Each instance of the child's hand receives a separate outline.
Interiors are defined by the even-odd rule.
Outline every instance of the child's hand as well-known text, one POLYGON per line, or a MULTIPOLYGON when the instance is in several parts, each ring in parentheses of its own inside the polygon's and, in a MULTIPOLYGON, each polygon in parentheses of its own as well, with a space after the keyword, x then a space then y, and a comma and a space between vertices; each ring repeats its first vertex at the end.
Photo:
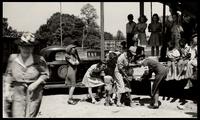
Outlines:
POLYGON ((137 81, 142 81, 142 78, 138 77, 134 79, 137 81))

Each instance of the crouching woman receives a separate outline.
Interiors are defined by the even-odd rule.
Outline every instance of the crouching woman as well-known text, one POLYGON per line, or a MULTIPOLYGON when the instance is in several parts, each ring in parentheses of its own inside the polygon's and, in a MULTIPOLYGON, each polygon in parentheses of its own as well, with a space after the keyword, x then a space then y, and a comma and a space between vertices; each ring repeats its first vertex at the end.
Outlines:
POLYGON ((100 63, 94 64, 88 69, 83 78, 82 83, 83 84, 88 88, 88 92, 92 100, 92 103, 95 104, 97 102, 94 96, 93 97, 92 88, 97 87, 98 87, 98 95, 101 91, 101 88, 104 84, 103 80, 105 75, 104 71, 106 68, 106 63, 103 61, 98 62, 100 63))

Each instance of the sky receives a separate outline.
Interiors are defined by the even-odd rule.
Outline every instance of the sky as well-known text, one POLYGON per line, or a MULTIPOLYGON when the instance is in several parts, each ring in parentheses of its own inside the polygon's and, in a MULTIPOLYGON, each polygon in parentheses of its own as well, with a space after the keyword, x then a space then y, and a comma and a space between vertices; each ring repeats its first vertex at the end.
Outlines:
MULTIPOLYGON (((18 31, 28 31, 34 33, 37 31, 42 24, 46 24, 47 20, 48 19, 56 12, 60 12, 60 2, 3 2, 3 16, 4 18, 8 18, 8 23, 12 28, 17 30, 18 31)), ((125 36, 125 32, 126 34, 125 27, 127 22, 127 15, 129 14, 133 14, 134 18, 134 20, 137 24, 138 20, 139 14, 139 2, 104 2, 104 31, 116 35, 117 31, 121 30, 125 36)), ((100 2, 62 2, 62 13, 67 14, 72 14, 76 16, 81 17, 80 13, 82 13, 80 11, 83 6, 88 3, 92 5, 96 10, 98 17, 96 21, 99 26, 100 24, 100 2)), ((152 11, 153 14, 156 13, 161 16, 162 16, 163 5, 161 3, 153 2, 152 11)), ((150 20, 150 2, 145 2, 144 7, 144 14, 146 15, 148 19, 147 23, 149 24, 150 20)), ((169 9, 170 8, 166 7, 166 14, 169 15, 169 9)))

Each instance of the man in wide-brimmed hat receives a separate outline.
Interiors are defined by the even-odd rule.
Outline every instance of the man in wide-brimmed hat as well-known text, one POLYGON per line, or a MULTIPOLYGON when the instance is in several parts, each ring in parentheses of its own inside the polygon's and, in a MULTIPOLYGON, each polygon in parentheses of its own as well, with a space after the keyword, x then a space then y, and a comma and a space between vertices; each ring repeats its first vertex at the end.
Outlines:
POLYGON ((5 75, 5 95, 6 99, 12 101, 12 114, 14 118, 23 117, 36 117, 37 114, 39 110, 40 105, 42 98, 43 85, 45 82, 49 77, 49 72, 45 61, 43 57, 42 56, 34 55, 33 52, 34 46, 38 43, 35 39, 34 35, 28 32, 22 34, 21 39, 16 40, 15 42, 18 46, 20 50, 20 54, 11 54, 9 58, 8 63, 7 69, 5 75), (10 87, 12 83, 12 88, 13 90, 11 95, 10 87))

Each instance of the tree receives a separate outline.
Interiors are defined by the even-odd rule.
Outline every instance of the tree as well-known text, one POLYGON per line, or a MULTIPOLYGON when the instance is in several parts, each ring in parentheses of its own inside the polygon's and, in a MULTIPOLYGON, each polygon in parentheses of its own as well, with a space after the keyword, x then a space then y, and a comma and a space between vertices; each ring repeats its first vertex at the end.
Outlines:
POLYGON ((16 31, 18 30, 13 29, 10 25, 9 27, 8 20, 7 18, 3 18, 2 20, 3 24, 3 36, 6 37, 4 36, 11 37, 18 37, 21 35, 16 31))
MULTIPOLYGON (((63 45, 65 46, 76 40, 79 42, 81 42, 82 38, 84 24, 82 20, 82 19, 79 18, 73 15, 66 14, 62 14, 61 19, 62 17, 62 31, 63 45)), ((36 31, 36 36, 41 40, 46 41, 48 45, 60 45, 61 36, 60 19, 60 13, 58 12, 56 13, 55 13, 48 19, 46 24, 40 26, 39 30, 36 31)))
POLYGON ((125 38, 123 34, 120 30, 118 30, 116 36, 114 38, 117 40, 124 40, 125 38))
POLYGON ((81 10, 82 20, 83 20, 85 24, 84 29, 84 36, 83 34, 84 38, 83 41, 84 47, 90 47, 90 48, 94 46, 99 46, 100 44, 100 40, 99 27, 96 22, 96 20, 98 17, 96 11, 96 10, 92 5, 88 4, 87 4, 83 6, 81 10))
POLYGON ((112 34, 108 32, 104 32, 104 39, 107 40, 113 40, 113 35, 112 34))

